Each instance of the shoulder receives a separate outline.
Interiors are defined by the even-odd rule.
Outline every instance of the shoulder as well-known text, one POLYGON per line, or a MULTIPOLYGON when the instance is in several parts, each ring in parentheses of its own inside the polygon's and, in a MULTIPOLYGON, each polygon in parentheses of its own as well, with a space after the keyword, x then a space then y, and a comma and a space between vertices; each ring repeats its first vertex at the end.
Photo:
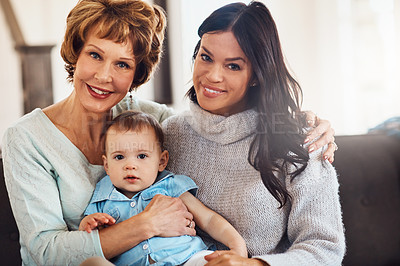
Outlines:
POLYGON ((192 188, 193 187, 197 187, 194 181, 189 177, 185 175, 181 175, 175 174, 172 179, 175 184, 179 184, 184 187, 192 188))
POLYGON ((136 98, 137 103, 141 111, 154 115, 158 120, 160 122, 164 121, 166 119, 174 114, 173 109, 164 104, 160 104, 156 102, 153 101, 136 98))
POLYGON ((52 126, 53 126, 41 109, 38 108, 23 116, 16 121, 7 128, 3 136, 3 143, 2 147, 5 148, 10 145, 13 145, 13 143, 18 143, 35 142, 35 138, 38 141, 44 141, 43 137, 45 132, 46 133, 52 130, 52 126))
POLYGON ((167 177, 161 180, 162 186, 164 186, 167 191, 169 192, 168 194, 173 197, 178 197, 185 192, 189 191, 190 192, 194 195, 196 195, 197 189, 198 188, 194 181, 189 177, 185 175, 177 175, 165 170, 160 175, 164 175, 168 174, 167 177))
POLYGON ((35 128, 41 129, 41 127, 38 127, 38 122, 40 122, 45 118, 45 114, 43 112, 40 108, 37 108, 29 113, 28 113, 21 117, 13 123, 10 126, 7 130, 21 130, 26 129, 31 130, 35 128))
POLYGON ((97 183, 92 197, 91 202, 96 202, 106 200, 108 199, 114 188, 109 176, 107 175, 106 175, 97 183))
POLYGON ((113 186, 110 179, 108 175, 106 175, 97 183, 94 191, 90 200, 90 201, 85 210, 84 215, 87 215, 92 214, 98 212, 104 212, 103 207, 104 207, 104 203, 108 201, 109 200, 113 190, 113 186))
MULTIPOLYGON (((338 187, 337 174, 334 168, 328 161, 323 159, 323 154, 327 147, 325 146, 309 154, 310 158, 306 167, 302 172, 291 181, 291 177, 287 177, 287 185, 292 188, 299 187, 310 187, 322 183, 327 184, 331 184, 338 187)), ((296 168, 293 166, 289 166, 289 172, 291 172, 296 168)))
POLYGON ((131 100, 127 95, 124 99, 113 108, 113 115, 116 116, 121 113, 128 110, 135 110, 144 112, 153 115, 159 122, 163 121, 174 114, 173 109, 164 104, 160 104, 156 102, 135 97, 131 100))
POLYGON ((189 129, 190 125, 187 121, 188 119, 192 119, 190 117, 190 113, 189 111, 185 111, 178 114, 169 117, 161 123, 165 134, 167 135, 181 133, 181 134, 185 134, 188 132, 184 129, 189 129))
MULTIPOLYGON (((192 127, 187 122, 183 114, 177 114, 165 120, 162 124, 162 128, 164 133, 165 139, 164 143, 165 147, 169 152, 171 158, 170 163, 174 162, 177 158, 177 151, 180 150, 184 151, 189 148, 187 145, 192 142, 194 132, 192 127)), ((179 155, 183 156, 186 153, 178 152, 179 155)), ((171 164, 168 166, 171 167, 171 164)))
POLYGON ((184 112, 179 113, 169 117, 162 122, 163 127, 164 126, 171 125, 178 125, 182 124, 185 120, 185 116, 186 118, 189 114, 188 111, 184 111, 184 112))
POLYGON ((196 196, 198 188, 198 187, 195 183, 190 177, 183 175, 174 175, 174 177, 173 179, 175 184, 177 184, 175 187, 179 189, 176 191, 176 196, 178 197, 184 193, 185 192, 189 192, 196 196))

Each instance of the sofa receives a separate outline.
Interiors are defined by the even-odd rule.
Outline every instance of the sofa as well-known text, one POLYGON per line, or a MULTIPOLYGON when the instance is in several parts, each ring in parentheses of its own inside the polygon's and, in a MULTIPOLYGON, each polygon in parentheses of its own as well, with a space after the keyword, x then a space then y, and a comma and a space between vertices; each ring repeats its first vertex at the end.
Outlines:
MULTIPOLYGON (((335 154, 335 160, 333 164, 337 170, 340 186, 340 196, 342 207, 346 238, 347 250, 343 263, 346 266, 361 265, 366 266, 370 265, 379 266, 400 265, 400 139, 383 135, 370 135, 336 136, 336 142, 340 148, 335 154)), ((10 207, 4 181, 2 163, 0 158, 0 205, 0 247, 0 261, 2 265, 22 265, 19 252, 18 231, 10 207)))

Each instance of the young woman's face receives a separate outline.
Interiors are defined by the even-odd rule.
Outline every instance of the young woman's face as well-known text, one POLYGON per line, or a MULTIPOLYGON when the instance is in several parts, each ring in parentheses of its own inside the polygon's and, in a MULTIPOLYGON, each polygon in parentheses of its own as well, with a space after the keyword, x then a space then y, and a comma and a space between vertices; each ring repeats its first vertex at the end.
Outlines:
POLYGON ((233 33, 229 32, 222 32, 206 34, 202 35, 201 44, 198 53, 195 59, 193 74, 193 81, 199 105, 204 109, 212 113, 227 116, 243 111, 248 108, 247 90, 252 74, 252 67, 248 59, 240 47, 233 33))
POLYGON ((74 76, 74 88, 80 102, 84 108, 91 112, 105 112, 109 110, 121 100, 128 92, 133 80, 136 67, 135 58, 133 53, 131 40, 126 43, 117 43, 113 41, 99 38, 92 31, 88 33, 88 37, 77 60, 74 76))

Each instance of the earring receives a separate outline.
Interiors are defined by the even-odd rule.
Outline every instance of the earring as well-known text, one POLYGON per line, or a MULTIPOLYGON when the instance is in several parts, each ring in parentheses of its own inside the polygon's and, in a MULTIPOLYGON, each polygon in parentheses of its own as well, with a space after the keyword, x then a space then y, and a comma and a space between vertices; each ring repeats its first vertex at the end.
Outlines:
POLYGON ((251 84, 250 87, 254 87, 258 84, 255 82, 251 84))
POLYGON ((129 91, 130 104, 133 104, 132 88, 130 88, 129 91))

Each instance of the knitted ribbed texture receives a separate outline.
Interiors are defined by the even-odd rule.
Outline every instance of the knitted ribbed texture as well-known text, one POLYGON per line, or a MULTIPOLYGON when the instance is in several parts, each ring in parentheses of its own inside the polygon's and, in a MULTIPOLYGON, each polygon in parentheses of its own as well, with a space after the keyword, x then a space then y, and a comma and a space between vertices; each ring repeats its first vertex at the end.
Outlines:
POLYGON ((166 147, 170 153, 169 169, 178 174, 185 174, 193 178, 199 187, 198 197, 203 203, 223 216, 236 228, 245 239, 250 255, 262 258, 272 265, 340 265, 343 257, 345 248, 343 228, 338 193, 338 183, 334 168, 328 163, 321 160, 322 149, 310 154, 309 166, 290 183, 290 178, 282 180, 293 197, 292 204, 278 210, 279 205, 262 183, 260 175, 247 161, 249 146, 254 136, 257 114, 253 109, 227 117, 214 115, 191 103, 191 110, 166 120, 163 124, 166 135, 166 147))

